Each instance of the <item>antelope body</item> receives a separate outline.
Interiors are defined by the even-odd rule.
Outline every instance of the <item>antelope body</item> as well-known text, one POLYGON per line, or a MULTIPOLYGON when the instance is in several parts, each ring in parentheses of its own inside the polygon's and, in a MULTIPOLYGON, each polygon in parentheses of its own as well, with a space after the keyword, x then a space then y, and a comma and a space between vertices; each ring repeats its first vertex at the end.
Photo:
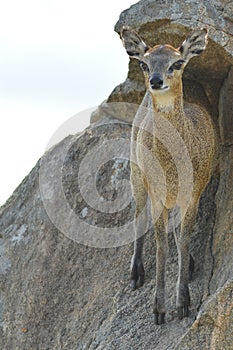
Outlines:
POLYGON ((207 40, 207 31, 203 29, 194 29, 180 47, 176 49, 169 45, 158 45, 151 48, 145 43, 135 31, 128 27, 124 27, 121 32, 121 38, 128 55, 140 61, 140 65, 144 73, 147 91, 133 123, 131 143, 131 178, 132 192, 136 203, 135 218, 135 242, 131 268, 131 282, 133 290, 144 283, 144 271, 142 255, 143 251, 143 236, 146 232, 148 220, 145 208, 148 195, 151 203, 151 213, 155 231, 157 252, 156 253, 156 286, 153 309, 156 324, 164 324, 165 316, 165 282, 166 260, 169 252, 168 241, 168 231, 173 231, 177 245, 179 269, 178 273, 176 306, 179 320, 189 315, 190 298, 188 285, 193 266, 193 260, 189 252, 190 239, 197 212, 201 194, 209 181, 213 170, 213 163, 216 152, 216 140, 214 128, 210 116, 207 111, 194 104, 184 103, 183 98, 182 75, 184 67, 192 57, 200 54, 206 48, 207 40), (186 174, 186 181, 180 181, 182 173, 186 174))

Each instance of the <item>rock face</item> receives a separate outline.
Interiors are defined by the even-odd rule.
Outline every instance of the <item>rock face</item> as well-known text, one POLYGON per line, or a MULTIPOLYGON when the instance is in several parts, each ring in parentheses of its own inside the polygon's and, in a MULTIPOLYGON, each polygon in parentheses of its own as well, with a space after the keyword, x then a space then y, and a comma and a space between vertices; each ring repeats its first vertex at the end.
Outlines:
POLYGON ((232 4, 227 1, 184 1, 160 1, 142 0, 122 13, 116 27, 117 32, 125 24, 134 26, 149 44, 165 42, 178 46, 190 28, 197 25, 210 27, 210 38, 208 48, 201 58, 190 62, 184 80, 186 99, 205 105, 212 114, 220 135, 220 153, 218 169, 202 197, 197 220, 192 237, 191 252, 195 261, 194 278, 190 285, 192 305, 190 317, 178 322, 175 307, 175 286, 177 275, 177 255, 173 237, 169 238, 170 252, 167 268, 167 313, 165 326, 157 327, 153 324, 152 301, 155 279, 155 244, 151 226, 147 234, 145 249, 145 261, 146 279, 143 287, 131 293, 129 286, 129 268, 132 251, 134 206, 129 187, 129 144, 131 128, 130 122, 138 106, 130 110, 130 103, 139 104, 144 92, 142 76, 135 61, 130 62, 127 80, 115 89, 108 99, 93 116, 94 123, 81 134, 68 137, 47 152, 0 210, 0 349, 60 349, 92 350, 133 349, 199 349, 232 350, 233 296, 233 156, 232 67, 233 59, 232 20, 232 4))

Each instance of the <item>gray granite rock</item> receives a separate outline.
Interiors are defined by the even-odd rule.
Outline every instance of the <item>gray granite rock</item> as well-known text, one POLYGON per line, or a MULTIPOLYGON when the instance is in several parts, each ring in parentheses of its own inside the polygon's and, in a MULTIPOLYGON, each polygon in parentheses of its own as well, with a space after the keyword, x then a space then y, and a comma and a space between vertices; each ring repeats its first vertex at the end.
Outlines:
POLYGON ((173 237, 169 237, 170 251, 166 274, 167 284, 166 302, 168 311, 165 325, 158 327, 153 324, 152 303, 155 280, 155 242, 152 228, 147 232, 145 248, 145 262, 146 278, 144 287, 132 292, 129 286, 129 268, 132 251, 134 205, 129 188, 129 145, 131 128, 130 124, 134 111, 128 117, 129 107, 124 101, 137 106, 143 93, 143 81, 135 61, 131 61, 127 82, 114 90, 109 99, 114 106, 101 106, 92 124, 81 134, 68 137, 47 152, 0 210, 0 348, 5 350, 58 349, 87 350, 195 349, 232 350, 233 292, 233 179, 232 114, 232 70, 232 3, 227 1, 170 1, 155 1, 143 0, 122 13, 116 27, 117 32, 124 23, 135 27, 150 45, 161 40, 178 45, 191 27, 198 25, 207 25, 210 29, 210 39, 208 49, 201 59, 190 63, 184 81, 187 99, 203 104, 210 110, 221 135, 219 165, 211 182, 202 197, 191 244, 191 252, 195 261, 194 278, 190 285, 192 305, 190 317, 178 322, 175 309, 175 291, 177 264, 177 254, 173 237), (123 103, 118 110, 118 102, 123 103))

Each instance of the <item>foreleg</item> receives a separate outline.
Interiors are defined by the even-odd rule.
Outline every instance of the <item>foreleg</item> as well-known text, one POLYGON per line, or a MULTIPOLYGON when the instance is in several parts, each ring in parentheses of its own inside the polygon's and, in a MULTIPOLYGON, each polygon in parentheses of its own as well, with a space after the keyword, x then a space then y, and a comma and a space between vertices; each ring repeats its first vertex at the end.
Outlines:
POLYGON ((131 287, 133 291, 138 287, 142 286, 144 282, 144 274, 145 276, 143 261, 143 252, 144 236, 147 230, 148 224, 147 201, 148 196, 145 188, 144 183, 139 174, 134 171, 131 176, 133 177, 131 181, 132 183, 132 190, 136 205, 134 223, 135 235, 134 248, 134 252, 131 263, 131 287))
MULTIPOLYGON (((154 299, 154 305, 153 310, 155 317, 155 324, 159 325, 163 324, 165 320, 165 311, 166 313, 165 305, 165 282, 166 262, 169 250, 168 244, 167 223, 167 210, 163 208, 163 212, 155 223, 156 251, 156 287, 154 299)), ((153 207, 152 212, 155 210, 153 207)))

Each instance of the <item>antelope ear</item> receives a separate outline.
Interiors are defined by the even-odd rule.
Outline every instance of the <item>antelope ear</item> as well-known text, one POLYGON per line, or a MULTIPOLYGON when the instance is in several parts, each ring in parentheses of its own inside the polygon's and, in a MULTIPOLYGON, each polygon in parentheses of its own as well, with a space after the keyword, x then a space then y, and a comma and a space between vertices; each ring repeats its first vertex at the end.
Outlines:
POLYGON ((202 53, 206 48, 207 42, 208 32, 206 28, 202 28, 204 29, 196 29, 191 32, 187 37, 178 50, 179 50, 181 54, 183 59, 187 62, 193 57, 198 55, 202 53))
POLYGON ((136 32, 129 27, 123 27, 120 34, 122 41, 127 53, 130 57, 132 57, 136 58, 140 60, 148 50, 149 48, 136 32))

